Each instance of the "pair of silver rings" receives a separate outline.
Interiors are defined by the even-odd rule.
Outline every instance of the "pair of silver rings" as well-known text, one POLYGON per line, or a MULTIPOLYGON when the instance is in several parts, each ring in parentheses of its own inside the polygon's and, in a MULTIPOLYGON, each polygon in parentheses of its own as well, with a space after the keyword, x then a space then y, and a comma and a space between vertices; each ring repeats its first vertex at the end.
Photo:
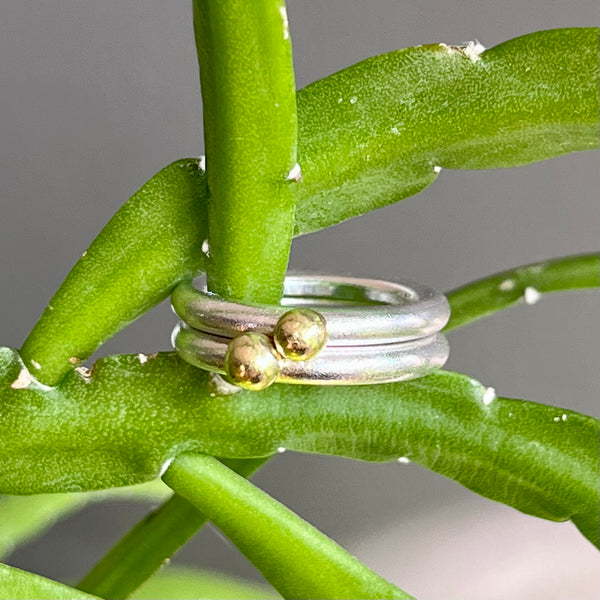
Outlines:
POLYGON ((241 387, 258 390, 274 383, 329 385, 365 385, 413 379, 424 376, 443 366, 448 357, 448 344, 441 331, 451 315, 446 297, 427 286, 409 281, 394 282, 339 276, 301 274, 286 277, 281 305, 248 304, 230 301, 208 292, 204 278, 182 283, 175 290, 172 297, 173 308, 181 320, 173 332, 172 340, 174 348, 183 359, 196 366, 224 375, 241 387))

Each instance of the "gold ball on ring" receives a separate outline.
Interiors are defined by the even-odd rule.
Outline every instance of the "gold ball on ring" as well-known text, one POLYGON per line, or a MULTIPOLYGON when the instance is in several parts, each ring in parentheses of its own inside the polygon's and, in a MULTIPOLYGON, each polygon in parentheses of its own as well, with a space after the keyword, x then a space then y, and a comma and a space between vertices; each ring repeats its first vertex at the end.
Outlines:
POLYGON ((228 345, 225 360, 225 371, 233 383, 245 389, 257 391, 264 389, 272 384, 279 377, 279 363, 269 337, 263 334, 253 333, 243 333, 231 340, 228 345))
POLYGON ((322 315, 310 308, 294 308, 283 315, 278 321, 274 331, 274 342, 278 352, 283 356, 295 361, 304 361, 314 358, 323 348, 327 341, 326 321, 322 315))

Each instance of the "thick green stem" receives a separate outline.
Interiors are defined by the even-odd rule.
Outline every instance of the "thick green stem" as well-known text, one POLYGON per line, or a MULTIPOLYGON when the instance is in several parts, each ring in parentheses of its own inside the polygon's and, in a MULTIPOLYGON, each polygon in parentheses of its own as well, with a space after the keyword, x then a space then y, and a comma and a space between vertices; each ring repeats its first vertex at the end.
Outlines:
MULTIPOLYGON (((91 594, 115 600, 125 599, 146 580, 205 524, 207 518, 181 496, 175 494, 159 508, 147 516, 120 540, 114 548, 97 563, 87 576, 79 583, 78 588, 91 594)), ((248 477, 265 462, 264 458, 247 460, 231 460, 225 461, 231 468, 244 477, 248 477)))
POLYGON ((256 566, 270 583, 286 598, 412 598, 410 596, 372 571, 330 539, 281 504, 212 457, 195 454, 184 454, 175 459, 163 477, 165 482, 210 518, 256 566))
MULTIPOLYGON (((284 3, 278 0, 262 0, 250 3, 239 0, 195 0, 194 21, 202 84, 209 190, 209 236, 203 247, 207 256, 207 267, 210 289, 226 296, 247 300, 279 302, 288 261, 294 221, 294 189, 286 177, 295 164, 297 125, 291 47, 284 3)), ((154 513, 135 526, 80 584, 81 589, 112 598, 125 598, 145 580, 204 524, 206 519, 185 500, 176 495, 154 513)), ((265 459, 239 463, 241 471, 250 475, 265 459)))
POLYGON ((522 301, 533 305, 538 300, 540 294, 574 289, 597 288, 600 284, 600 256, 597 252, 591 254, 571 256, 531 264, 508 270, 473 282, 449 292, 447 296, 451 306, 452 316, 445 330, 448 331, 462 326, 522 301))
POLYGON ((287 266, 294 224, 295 180, 287 178, 296 164, 297 117, 291 46, 285 3, 281 0, 194 0, 194 20, 202 89, 209 202, 208 207, 209 226, 207 270, 209 289, 229 298, 277 303, 281 296, 283 280, 287 266))

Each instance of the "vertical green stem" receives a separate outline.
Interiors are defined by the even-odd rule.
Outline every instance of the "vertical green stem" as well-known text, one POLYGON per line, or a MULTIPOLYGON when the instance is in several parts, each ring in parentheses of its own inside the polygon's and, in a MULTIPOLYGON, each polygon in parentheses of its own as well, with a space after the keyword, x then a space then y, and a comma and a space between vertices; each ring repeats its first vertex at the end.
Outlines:
POLYGON ((294 222, 295 179, 288 179, 296 164, 297 118, 291 44, 285 4, 282 0, 194 0, 194 22, 202 89, 207 177, 209 192, 209 259, 206 263, 209 289, 223 296, 240 300, 263 302, 279 302, 288 261, 294 222))

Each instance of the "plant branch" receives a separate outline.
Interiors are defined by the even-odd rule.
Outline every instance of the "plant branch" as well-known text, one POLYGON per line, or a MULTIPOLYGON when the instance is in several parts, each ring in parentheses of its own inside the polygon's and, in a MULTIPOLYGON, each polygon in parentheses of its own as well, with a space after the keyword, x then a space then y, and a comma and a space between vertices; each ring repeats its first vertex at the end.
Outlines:
POLYGON ((451 307, 451 318, 444 331, 450 331, 468 324, 474 321, 521 302, 534 303, 539 299, 539 294, 577 289, 596 288, 600 285, 600 253, 591 253, 548 260, 507 270, 465 285, 446 294, 451 307))
MULTIPOLYGON (((142 520, 130 531, 103 557, 77 586, 81 590, 94 595, 115 600, 125 599, 145 581, 205 524, 207 518, 181 496, 175 494, 160 507, 142 520)), ((248 477, 265 462, 265 458, 257 459, 223 461, 242 476, 248 477)))
POLYGON ((302 452, 330 454, 371 461, 388 461, 403 456, 454 479, 476 492, 529 513, 554 520, 572 519, 593 542, 598 543, 598 420, 567 409, 530 402, 495 397, 492 390, 463 374, 441 371, 418 380, 379 385, 346 387, 274 385, 260 393, 243 391, 229 396, 219 396, 208 373, 185 363, 173 353, 161 353, 142 364, 137 355, 118 355, 98 360, 91 379, 74 372, 58 387, 48 389, 33 382, 25 388, 11 387, 24 368, 16 350, 0 349, 0 393, 3 417, 0 421, 0 480, 2 493, 25 494, 120 486, 157 478, 165 462, 185 449, 223 457, 255 458, 275 454, 279 446, 302 452))
POLYGON ((295 184, 286 179, 296 163, 297 125, 295 89, 291 45, 285 3, 281 0, 194 0, 194 22, 202 89, 208 187, 209 191, 208 208, 210 257, 207 262, 208 285, 211 290, 225 297, 248 301, 279 302, 288 261, 294 224, 295 184))
POLYGON ((276 589, 286 598, 327 598, 336 599, 399 598, 406 599, 410 596, 372 571, 330 539, 265 493, 211 457, 195 454, 186 454, 176 457, 162 479, 178 493, 185 497, 223 531, 276 589))

